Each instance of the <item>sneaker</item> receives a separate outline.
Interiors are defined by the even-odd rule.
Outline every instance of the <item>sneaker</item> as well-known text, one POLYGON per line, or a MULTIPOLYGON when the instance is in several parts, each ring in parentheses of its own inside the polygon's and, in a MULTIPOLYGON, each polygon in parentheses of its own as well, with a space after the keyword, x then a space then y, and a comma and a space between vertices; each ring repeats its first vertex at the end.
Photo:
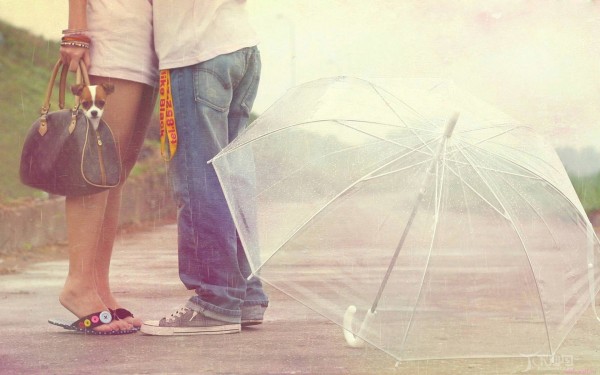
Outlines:
POLYGON ((263 320, 263 317, 267 307, 260 305, 252 305, 250 306, 242 306, 241 311, 241 325, 242 327, 254 325, 262 324, 263 320))
POLYGON ((240 323, 233 323, 217 320, 206 316, 202 313, 185 307, 181 307, 169 316, 163 318, 159 321, 145 321, 141 327, 140 332, 150 335, 188 335, 211 334, 217 334, 238 333, 242 330, 240 323))

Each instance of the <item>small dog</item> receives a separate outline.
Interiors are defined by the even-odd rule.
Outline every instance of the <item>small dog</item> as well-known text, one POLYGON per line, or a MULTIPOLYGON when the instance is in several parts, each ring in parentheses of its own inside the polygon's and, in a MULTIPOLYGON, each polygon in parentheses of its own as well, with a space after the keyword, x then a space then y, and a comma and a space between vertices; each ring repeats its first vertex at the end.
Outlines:
POLYGON ((103 84, 86 86, 82 84, 73 85, 71 88, 72 93, 80 98, 80 104, 83 109, 86 116, 92 124, 95 130, 97 130, 102 116, 107 96, 113 92, 114 92, 114 84, 104 83, 103 84))

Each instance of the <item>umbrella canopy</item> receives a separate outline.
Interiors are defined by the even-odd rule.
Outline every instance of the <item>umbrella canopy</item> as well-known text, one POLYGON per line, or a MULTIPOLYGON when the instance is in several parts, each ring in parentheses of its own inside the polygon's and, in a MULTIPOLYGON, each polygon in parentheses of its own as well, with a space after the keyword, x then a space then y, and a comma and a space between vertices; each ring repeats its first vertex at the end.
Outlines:
POLYGON ((254 272, 264 280, 343 327, 351 346, 363 340, 402 360, 419 359, 553 355, 583 312, 590 306, 600 286, 594 275, 599 271, 594 256, 600 245, 555 150, 528 127, 445 84, 423 89, 408 88, 398 97, 364 80, 341 77, 308 82, 291 90, 212 160, 254 272), (461 115, 452 115, 458 106, 461 115))

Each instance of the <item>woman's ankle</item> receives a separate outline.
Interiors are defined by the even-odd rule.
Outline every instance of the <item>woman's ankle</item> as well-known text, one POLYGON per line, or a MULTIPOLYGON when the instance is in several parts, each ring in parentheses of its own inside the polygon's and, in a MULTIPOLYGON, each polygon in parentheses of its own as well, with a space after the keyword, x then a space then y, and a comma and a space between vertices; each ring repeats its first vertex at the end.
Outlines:
POLYGON ((87 281, 78 280, 75 278, 68 278, 59 296, 59 301, 61 305, 79 317, 81 317, 107 308, 106 307, 98 295, 95 288, 94 284, 87 281))

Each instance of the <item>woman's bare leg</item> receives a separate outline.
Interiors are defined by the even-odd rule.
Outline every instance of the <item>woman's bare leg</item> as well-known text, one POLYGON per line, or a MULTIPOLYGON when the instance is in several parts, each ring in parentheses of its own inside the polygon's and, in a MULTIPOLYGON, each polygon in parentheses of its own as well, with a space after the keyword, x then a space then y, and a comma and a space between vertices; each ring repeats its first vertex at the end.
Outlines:
MULTIPOLYGON (((80 197, 66 197, 66 212, 69 247, 69 273, 59 299, 62 305, 79 317, 110 308, 120 307, 111 293, 108 281, 110 261, 118 223, 122 186, 97 194, 80 197)), ((154 106, 154 90, 148 86, 127 81, 113 80, 116 90, 107 100, 107 106, 103 118, 111 127, 118 141, 123 161, 124 177, 129 173, 134 164, 144 139, 146 128, 154 106)), ((108 324, 97 327, 98 332, 132 328, 132 324, 141 325, 139 319, 127 319, 130 321, 116 320, 108 324)), ((95 77, 93 83, 98 83, 107 79, 95 77)))
MULTIPOLYGON (((96 252, 106 205, 107 192, 81 197, 66 197, 66 215, 69 246, 69 272, 64 286, 59 298, 62 305, 78 317, 82 317, 97 312, 107 310, 107 307, 100 297, 97 292, 95 276, 96 262, 96 252)), ((114 321, 108 324, 94 328, 98 331, 107 331, 131 328, 131 324, 123 321, 114 321)))
MULTIPOLYGON (((115 86, 115 91, 108 99, 103 117, 113 130, 118 141, 123 164, 123 173, 121 185, 108 191, 106 210, 102 224, 97 250, 95 267, 96 271, 96 282, 98 293, 105 304, 112 309, 123 307, 116 300, 111 290, 109 280, 109 270, 113 247, 118 228, 123 184, 128 176, 136 161, 142 146, 155 103, 155 89, 144 84, 120 80, 110 80, 115 86)), ((141 326, 142 322, 139 318, 127 319, 127 321, 135 326, 141 326)), ((96 83, 109 81, 108 79, 99 77, 91 77, 92 81, 96 83)))

